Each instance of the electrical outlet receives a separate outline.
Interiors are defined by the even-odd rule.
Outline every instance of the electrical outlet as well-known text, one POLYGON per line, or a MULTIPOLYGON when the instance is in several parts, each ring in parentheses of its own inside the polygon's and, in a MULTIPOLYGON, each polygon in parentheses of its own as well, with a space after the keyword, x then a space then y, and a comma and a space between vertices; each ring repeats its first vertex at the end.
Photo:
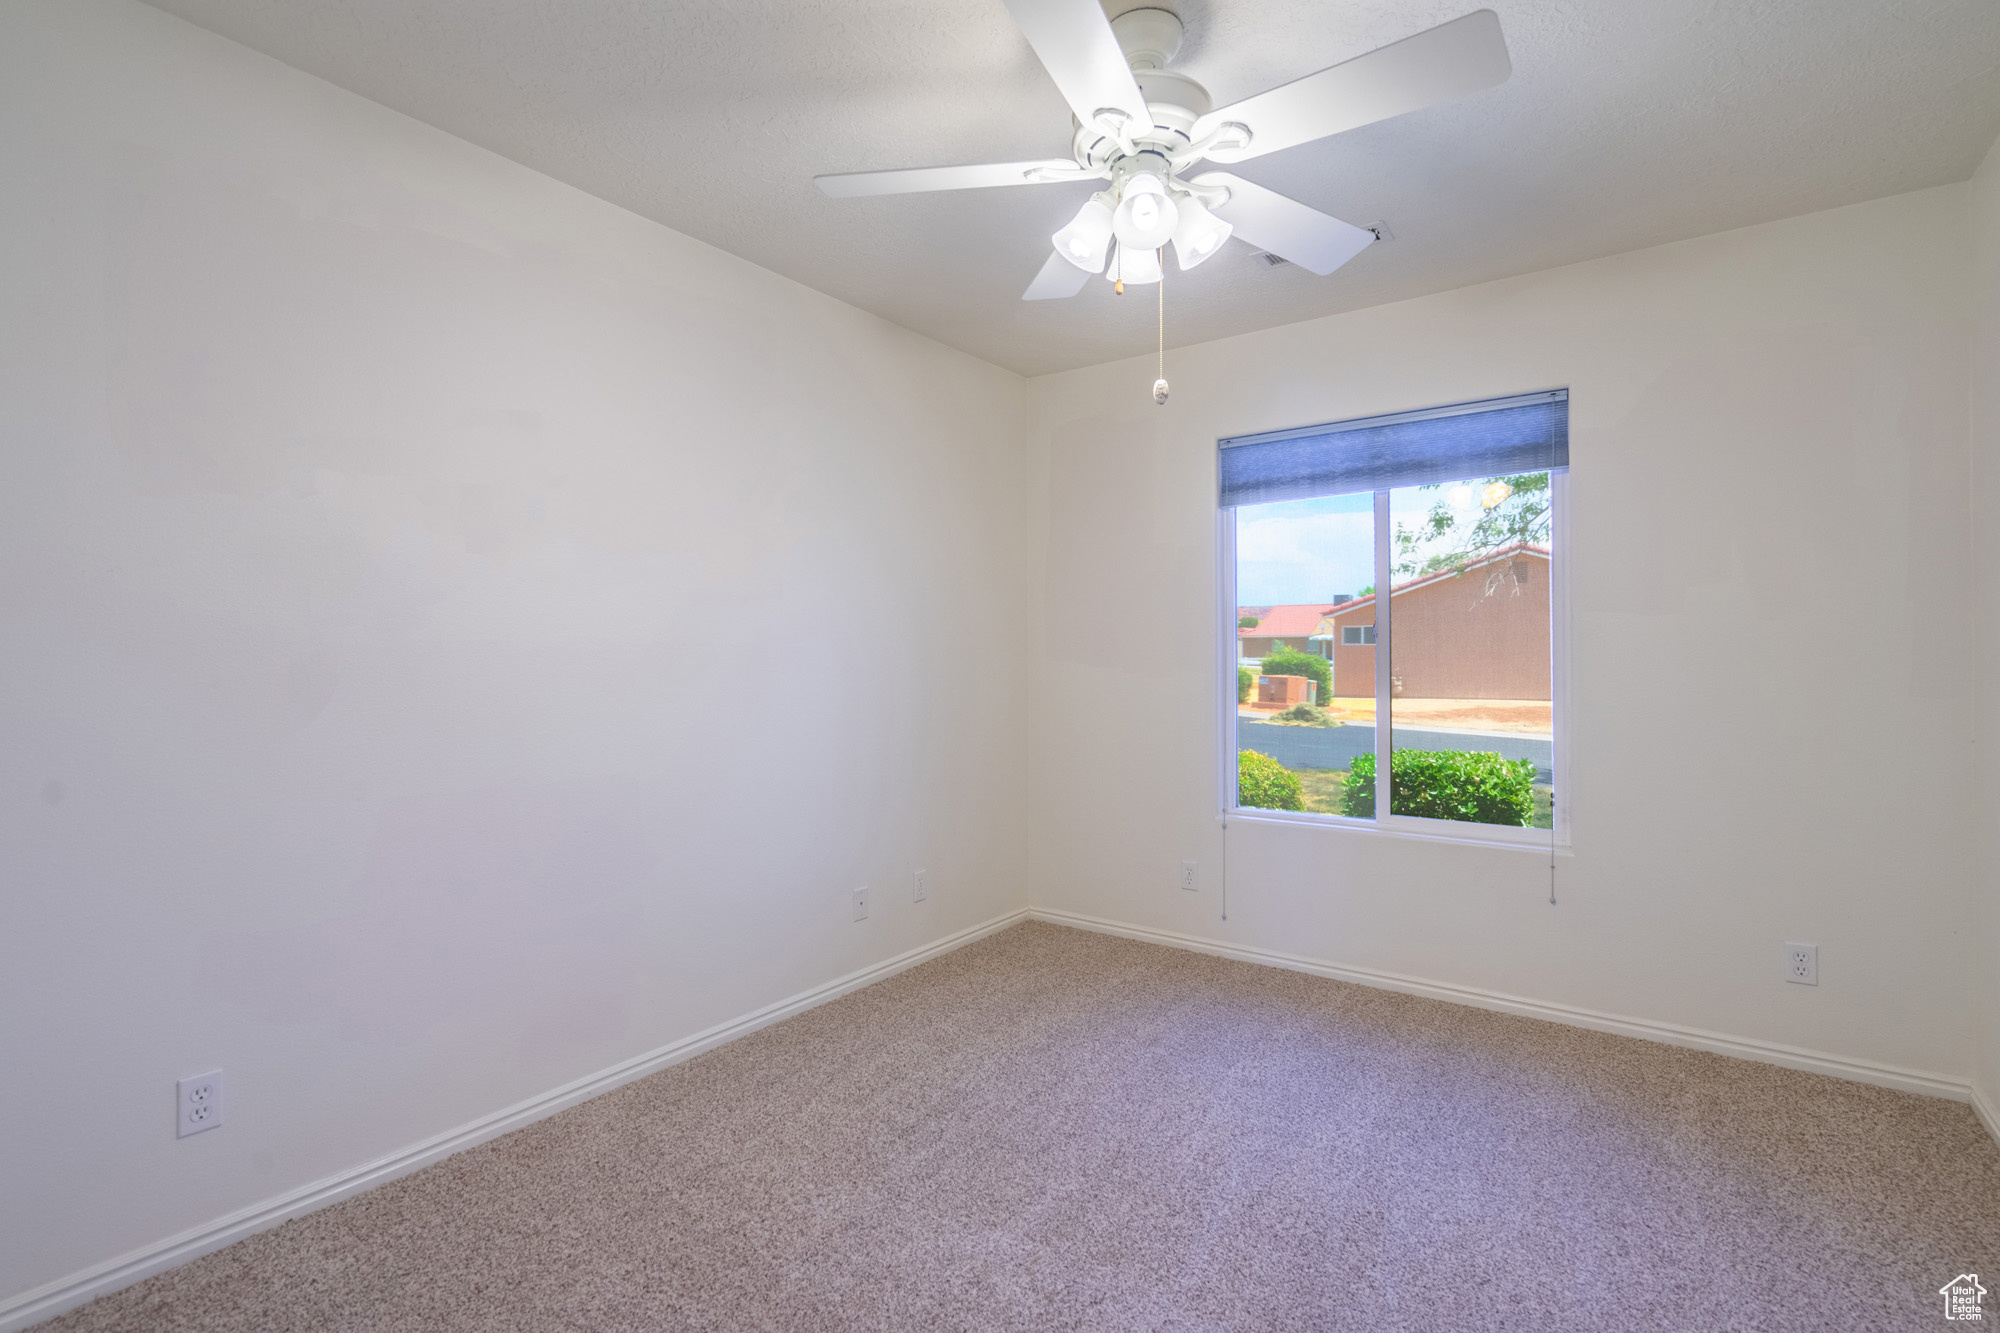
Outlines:
POLYGON ((864 886, 853 890, 853 914, 852 919, 857 922, 867 919, 869 912, 869 889, 864 886))
POLYGON ((178 1080, 178 1138, 215 1128, 223 1122, 222 1071, 216 1070, 204 1074, 178 1080))
POLYGON ((919 869, 914 872, 913 883, 913 901, 924 901, 928 895, 928 871, 924 869, 919 869))
POLYGON ((1197 863, 1191 859, 1182 863, 1179 885, 1182 890, 1190 892, 1197 892, 1197 863))
POLYGON ((1785 980, 1794 984, 1817 985, 1817 945, 1790 942, 1786 947, 1785 980))

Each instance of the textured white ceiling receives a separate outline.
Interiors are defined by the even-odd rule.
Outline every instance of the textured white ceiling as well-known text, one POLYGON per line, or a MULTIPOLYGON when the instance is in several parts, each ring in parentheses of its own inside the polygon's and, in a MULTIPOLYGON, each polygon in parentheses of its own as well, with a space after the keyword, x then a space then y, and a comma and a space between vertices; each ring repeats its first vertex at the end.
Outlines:
MULTIPOLYGON (((816 173, 1066 155, 1068 111, 997 0, 151 0, 160 7, 590 192, 978 356, 1030 375, 1144 353, 1154 344, 1153 292, 1116 297, 1098 280, 1074 300, 1022 303, 1018 296, 1091 186, 1077 183, 859 200, 825 200, 810 183, 816 173)), ((1395 234, 1328 278, 1260 264, 1239 244, 1190 275, 1168 274, 1169 345, 1200 341, 1968 177, 2000 128, 2000 5, 1987 0, 1496 0, 1516 69, 1510 82, 1467 100, 1257 159, 1237 171, 1361 226, 1385 220, 1395 234)), ((1223 104, 1481 7, 1480 0, 1160 0, 1186 20, 1189 39, 1178 62, 1223 104)))

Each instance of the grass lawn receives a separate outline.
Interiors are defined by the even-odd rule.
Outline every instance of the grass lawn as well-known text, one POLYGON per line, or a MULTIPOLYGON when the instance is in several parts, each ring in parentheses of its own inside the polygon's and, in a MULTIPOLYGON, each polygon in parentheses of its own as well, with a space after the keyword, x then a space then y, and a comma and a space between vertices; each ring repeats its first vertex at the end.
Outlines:
POLYGON ((1296 771, 1300 780, 1302 803, 1305 811, 1327 814, 1342 814, 1341 801, 1342 785, 1348 775, 1347 770, 1302 769, 1296 771))
MULTIPOLYGON (((1302 805, 1306 812, 1342 815, 1341 800, 1343 785, 1348 774, 1347 770, 1302 769, 1295 770, 1300 780, 1302 805)), ((1533 787, 1534 803, 1533 827, 1543 829, 1552 828, 1552 789, 1538 784, 1533 787)))

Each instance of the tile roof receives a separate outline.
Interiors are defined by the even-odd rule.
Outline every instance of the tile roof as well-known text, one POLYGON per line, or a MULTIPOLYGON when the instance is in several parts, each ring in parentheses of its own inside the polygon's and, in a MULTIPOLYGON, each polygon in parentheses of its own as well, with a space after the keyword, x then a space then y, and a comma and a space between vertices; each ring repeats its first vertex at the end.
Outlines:
MULTIPOLYGON (((1398 596, 1462 574, 1506 558, 1522 554, 1549 559, 1549 548, 1523 541, 1515 541, 1494 549, 1483 556, 1461 567, 1441 570, 1400 583, 1392 584, 1391 596, 1398 596)), ((1329 609, 1325 614, 1337 620, 1352 611, 1372 606, 1375 597, 1371 594, 1329 609)))
MULTIPOLYGON (((1341 617, 1352 611, 1373 605, 1373 595, 1365 595, 1337 605, 1329 601, 1304 604, 1285 604, 1266 607, 1239 606, 1239 619, 1249 616, 1258 617, 1260 622, 1254 629, 1238 629, 1239 638, 1305 638, 1320 632, 1321 621, 1328 616, 1341 617)), ((1391 594, 1400 595, 1516 554, 1525 554, 1548 558, 1548 548, 1522 541, 1515 541, 1495 549, 1460 569, 1446 569, 1393 585, 1391 594)))
POLYGON ((1333 604, 1329 601, 1306 604, 1277 605, 1266 608, 1239 608, 1239 617, 1261 613, 1259 625, 1253 629, 1239 629, 1239 638, 1259 638, 1274 637, 1303 639, 1313 633, 1323 617, 1333 609, 1333 604))

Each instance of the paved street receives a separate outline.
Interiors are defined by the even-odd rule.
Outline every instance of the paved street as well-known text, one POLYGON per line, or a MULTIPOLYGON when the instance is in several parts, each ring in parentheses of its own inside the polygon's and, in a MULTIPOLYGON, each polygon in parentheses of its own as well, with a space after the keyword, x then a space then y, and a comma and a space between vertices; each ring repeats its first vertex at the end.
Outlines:
MULTIPOLYGON (((1356 754, 1373 753, 1375 728, 1363 724, 1328 727, 1289 726, 1238 719, 1238 746, 1265 754, 1290 768, 1347 769, 1356 754)), ((1545 784, 1552 782, 1552 742, 1545 738, 1397 728, 1394 733, 1398 749, 1493 751, 1507 759, 1529 759, 1537 765, 1536 781, 1545 784)))

